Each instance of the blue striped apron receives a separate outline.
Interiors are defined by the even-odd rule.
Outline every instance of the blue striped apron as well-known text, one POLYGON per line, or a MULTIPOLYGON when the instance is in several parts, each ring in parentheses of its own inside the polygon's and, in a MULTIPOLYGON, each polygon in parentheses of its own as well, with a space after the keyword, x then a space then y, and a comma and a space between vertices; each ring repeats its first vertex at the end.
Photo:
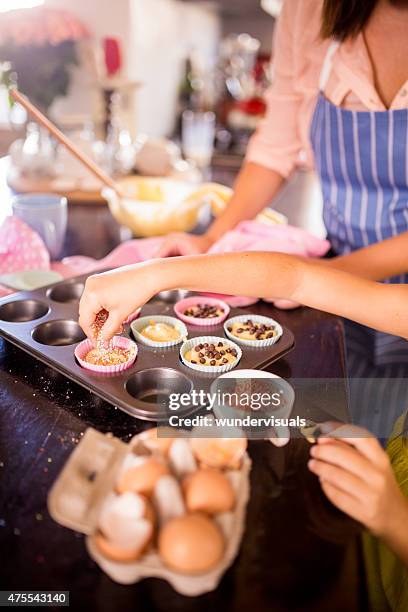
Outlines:
MULTIPOLYGON (((344 254, 408 231, 408 109, 380 111, 356 111, 339 108, 329 101, 323 93, 330 73, 333 56, 340 44, 336 41, 330 45, 321 71, 318 98, 311 125, 311 140, 317 171, 320 177, 324 202, 323 215, 328 237, 336 254, 344 254)), ((345 321, 348 373, 350 378, 371 379, 408 378, 408 343, 402 339, 345 321)), ((370 395, 367 385, 362 385, 360 401, 363 413, 366 409, 370 414, 356 417, 353 413, 354 420, 380 432, 390 429, 382 421, 381 408, 376 418, 373 413, 373 398, 368 402, 370 395), (370 406, 362 407, 369 402, 370 406)), ((407 283, 408 275, 400 275, 384 282, 407 283)), ((382 400, 377 392, 381 381, 376 380, 372 390, 379 406, 382 400)), ((391 411, 396 417, 408 403, 408 386, 404 407, 396 406, 391 411)), ((362 308, 371 306, 362 304, 362 308)))

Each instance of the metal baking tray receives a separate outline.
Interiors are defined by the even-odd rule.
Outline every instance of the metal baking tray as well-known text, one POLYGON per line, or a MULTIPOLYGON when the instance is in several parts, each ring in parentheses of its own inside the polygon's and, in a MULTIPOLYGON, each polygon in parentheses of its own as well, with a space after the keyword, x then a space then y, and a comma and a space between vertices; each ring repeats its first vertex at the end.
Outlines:
MULTIPOLYGON (((169 415, 163 400, 172 392, 183 393, 194 389, 207 391, 216 376, 193 371, 182 363, 179 356, 180 345, 166 349, 150 348, 138 342, 138 356, 132 367, 122 373, 114 375, 97 374, 84 369, 75 361, 74 352, 76 344, 85 338, 77 321, 79 301, 87 275, 83 275, 32 291, 17 293, 0 300, 0 335, 23 350, 130 415, 143 420, 160 421, 169 415)), ((292 332, 283 326, 283 335, 275 345, 260 349, 242 347, 242 357, 237 367, 263 369, 293 349, 295 342, 292 332)), ((175 291, 159 294, 142 308, 141 316, 149 315, 174 315, 173 306, 180 297, 180 292, 175 291)), ((187 325, 189 338, 207 334, 225 338, 222 324, 209 327, 187 325)), ((230 316, 241 314, 250 314, 250 309, 231 308, 230 316)), ((133 339, 130 325, 125 325, 123 334, 133 339)))

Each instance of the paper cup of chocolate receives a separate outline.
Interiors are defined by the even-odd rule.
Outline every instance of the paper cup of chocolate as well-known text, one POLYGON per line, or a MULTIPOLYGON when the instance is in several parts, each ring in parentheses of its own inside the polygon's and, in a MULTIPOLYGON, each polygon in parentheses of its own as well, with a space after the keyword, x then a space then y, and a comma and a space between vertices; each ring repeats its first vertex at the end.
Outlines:
POLYGON ((203 336, 190 339, 183 344, 180 350, 180 357, 183 363, 188 367, 194 370, 205 373, 222 373, 227 372, 235 367, 239 362, 242 356, 242 351, 238 345, 224 338, 213 336, 203 336))
POLYGON ((194 325, 205 326, 213 326, 222 323, 226 318, 230 312, 230 308, 226 302, 218 299, 200 296, 195 296, 181 300, 175 304, 174 309, 177 317, 186 323, 194 325))
POLYGON ((131 323, 131 329, 135 339, 150 347, 158 347, 165 348, 174 346, 187 339, 188 333, 187 329, 183 322, 174 317, 162 315, 153 315, 139 318, 131 323))
POLYGON ((121 336, 116 336, 112 338, 108 349, 97 349, 91 340, 87 339, 78 344, 74 353, 78 362, 83 368, 94 372, 110 374, 124 371, 132 366, 137 356, 137 347, 136 343, 129 339, 121 336))
POLYGON ((252 315, 238 315, 227 320, 224 324, 224 330, 227 337, 234 341, 246 346, 260 348, 273 345, 279 340, 283 333, 283 330, 279 323, 271 318, 259 315, 252 315))

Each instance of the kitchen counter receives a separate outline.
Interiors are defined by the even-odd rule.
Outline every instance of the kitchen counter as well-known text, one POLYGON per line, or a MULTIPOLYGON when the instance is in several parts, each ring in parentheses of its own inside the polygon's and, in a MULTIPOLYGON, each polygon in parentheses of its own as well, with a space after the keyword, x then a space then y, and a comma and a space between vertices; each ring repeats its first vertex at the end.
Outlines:
MULTIPOLYGON (((132 586, 121 586, 111 581, 86 554, 83 536, 58 525, 48 515, 46 504, 48 491, 65 462, 87 428, 93 427, 126 440, 151 425, 131 418, 4 341, 0 341, 0 588, 22 590, 70 590, 72 609, 135 611, 208 610, 234 612, 252 608, 258 612, 270 610, 345 610, 349 612, 360 609, 363 594, 357 526, 326 500, 315 477, 308 472, 306 464, 310 446, 305 439, 293 439, 286 447, 276 448, 269 442, 251 442, 248 448, 253 461, 251 477, 252 492, 248 508, 246 529, 239 555, 216 591, 196 598, 179 597, 164 581, 149 579, 132 586)), ((338 385, 337 403, 334 413, 341 417, 347 410, 344 370, 343 331, 341 321, 334 317, 308 309, 281 313, 265 303, 256 306, 256 312, 274 317, 292 330, 296 339, 296 349, 267 369, 288 379, 337 379, 338 385)), ((119 243, 121 231, 105 207, 88 205, 71 205, 65 253, 102 257, 119 243)), ((325 406, 323 395, 312 408, 332 416, 332 406, 325 406)), ((305 408, 298 396, 295 413, 305 408)), ((4 176, 0 177, 0 188, 5 195, 4 176)))

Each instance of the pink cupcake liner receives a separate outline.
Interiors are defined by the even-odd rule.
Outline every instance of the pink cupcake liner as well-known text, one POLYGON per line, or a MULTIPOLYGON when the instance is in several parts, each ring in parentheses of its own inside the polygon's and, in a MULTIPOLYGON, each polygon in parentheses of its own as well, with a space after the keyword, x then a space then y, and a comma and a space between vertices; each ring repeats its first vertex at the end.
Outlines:
POLYGON ((137 309, 131 313, 123 323, 124 324, 128 324, 139 317, 141 310, 141 308, 139 308, 137 309))
POLYGON ((202 296, 193 296, 179 301, 174 305, 174 310, 178 318, 184 322, 193 325, 209 327, 207 326, 214 326, 223 322, 227 317, 230 311, 230 308, 227 303, 219 299, 202 296), (202 319, 184 315, 184 310, 199 304, 207 304, 213 306, 217 306, 223 309, 223 315, 209 319, 202 319))
POLYGON ((259 298, 240 296, 212 293, 202 293, 203 296, 209 297, 221 300, 227 303, 231 307, 237 307, 237 308, 249 306, 254 304, 258 302, 259 298))
POLYGON ((104 366, 91 364, 87 363, 84 359, 88 352, 95 347, 94 343, 89 339, 87 339, 78 344, 74 352, 75 356, 82 368, 95 372, 110 374, 124 371, 132 366, 136 358, 138 350, 137 344, 128 338, 120 336, 115 336, 112 340, 112 346, 125 349, 132 349, 135 351, 127 362, 118 365, 104 366))

